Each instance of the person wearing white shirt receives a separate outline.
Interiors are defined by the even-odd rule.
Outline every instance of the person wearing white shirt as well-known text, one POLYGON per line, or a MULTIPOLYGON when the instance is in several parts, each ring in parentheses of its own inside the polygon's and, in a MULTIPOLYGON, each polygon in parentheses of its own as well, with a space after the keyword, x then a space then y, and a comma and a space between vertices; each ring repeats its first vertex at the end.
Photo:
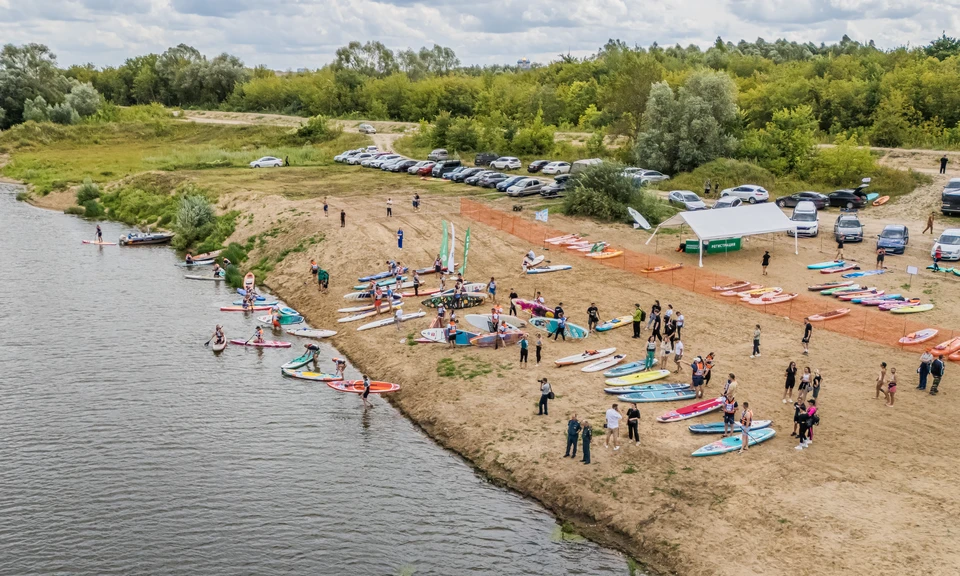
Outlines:
POLYGON ((609 447, 609 442, 612 437, 614 446, 614 451, 619 450, 619 423, 623 416, 619 411, 618 404, 614 403, 611 408, 606 411, 606 427, 609 431, 605 436, 605 447, 609 447))
POLYGON ((682 372, 682 367, 681 363, 683 355, 684 350, 684 346, 681 340, 677 339, 674 344, 674 359, 676 366, 676 370, 673 372, 678 373, 682 372))
POLYGON ((664 339, 661 343, 661 350, 660 369, 666 369, 667 364, 669 361, 672 351, 671 344, 669 340, 664 339))

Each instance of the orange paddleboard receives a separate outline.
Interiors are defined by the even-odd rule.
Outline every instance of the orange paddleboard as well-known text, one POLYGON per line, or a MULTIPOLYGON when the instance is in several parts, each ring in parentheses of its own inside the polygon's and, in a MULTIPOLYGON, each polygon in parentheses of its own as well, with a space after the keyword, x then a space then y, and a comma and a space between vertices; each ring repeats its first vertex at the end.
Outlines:
POLYGON ((668 271, 678 269, 682 267, 682 264, 674 264, 641 269, 640 271, 644 273, 654 273, 668 271))
POLYGON ((879 206, 885 204, 891 198, 888 196, 882 196, 873 201, 873 206, 879 206))

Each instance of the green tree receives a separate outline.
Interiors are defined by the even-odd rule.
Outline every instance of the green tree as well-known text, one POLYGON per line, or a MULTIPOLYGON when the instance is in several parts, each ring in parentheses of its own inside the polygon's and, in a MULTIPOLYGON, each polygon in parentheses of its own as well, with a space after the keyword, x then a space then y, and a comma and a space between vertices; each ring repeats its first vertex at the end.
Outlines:
POLYGON ((655 57, 643 51, 627 49, 621 45, 606 51, 603 56, 610 70, 606 82, 600 86, 598 98, 604 109, 617 117, 629 117, 631 122, 618 124, 620 132, 627 133, 637 129, 632 123, 637 119, 642 118, 647 106, 652 86, 663 79, 664 67, 655 57))
POLYGON ((49 118, 52 122, 65 125, 70 125, 78 123, 80 120, 80 116, 73 106, 65 102, 50 107, 49 112, 49 118))
POLYGON ((960 40, 952 37, 947 37, 944 32, 941 37, 932 42, 923 49, 926 54, 941 61, 953 56, 960 54, 960 40))
POLYGON ((216 217, 208 198, 198 190, 190 188, 185 190, 179 201, 174 222, 174 229, 176 233, 175 244, 179 249, 185 249, 191 246, 197 241, 206 237, 213 231, 216 223, 216 217))
POLYGON ((396 59, 392 51, 379 41, 369 42, 362 44, 357 41, 352 41, 347 46, 336 49, 336 59, 333 65, 339 69, 348 69, 356 71, 365 76, 372 77, 384 77, 398 70, 396 59))
POLYGON ((518 130, 512 139, 511 146, 514 152, 519 155, 542 155, 552 150, 554 145, 554 137, 555 131, 553 127, 544 124, 542 111, 539 110, 533 121, 529 124, 518 130))
POLYGON ((874 115, 874 121, 870 133, 874 145, 895 147, 901 145, 909 138, 912 124, 916 122, 918 115, 902 92, 894 91, 882 99, 874 115))
POLYGON ((22 114, 24 121, 44 122, 49 121, 50 108, 42 95, 35 98, 24 101, 22 114))
POLYGON ((45 103, 56 103, 62 101, 64 95, 69 88, 69 81, 57 67, 56 57, 47 46, 40 44, 28 44, 21 46, 5 44, 0 52, 0 107, 5 108, 6 114, 0 129, 5 128, 23 121, 25 101, 41 97, 45 103))
POLYGON ((817 181, 825 182, 836 185, 849 185, 874 172, 876 168, 875 162, 868 148, 860 146, 855 135, 847 138, 840 134, 836 139, 833 147, 824 148, 819 151, 814 160, 813 172, 812 176, 817 181))
POLYGON ((75 110, 79 116, 83 117, 92 116, 100 109, 102 102, 101 96, 91 84, 87 83, 75 83, 68 94, 65 99, 67 104, 75 110))

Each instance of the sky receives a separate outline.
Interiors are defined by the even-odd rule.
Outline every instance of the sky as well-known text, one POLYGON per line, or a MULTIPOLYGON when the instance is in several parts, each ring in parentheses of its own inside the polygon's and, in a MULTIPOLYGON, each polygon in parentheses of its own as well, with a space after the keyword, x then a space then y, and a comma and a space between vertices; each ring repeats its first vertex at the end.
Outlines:
POLYGON ((784 38, 802 42, 836 42, 845 34, 863 43, 872 39, 882 48, 926 44, 943 33, 958 35, 960 0, 610 0, 434 0, 422 3, 417 0, 292 0, 268 2, 260 0, 0 0, 0 43, 44 43, 53 50, 62 66, 92 62, 98 66, 119 65, 128 57, 162 50, 183 42, 210 56, 225 52, 239 56, 249 67, 262 64, 277 70, 320 67, 332 61, 335 50, 353 40, 378 40, 396 50, 438 44, 452 48, 464 64, 514 64, 521 56, 543 64, 566 52, 579 57, 594 53, 611 37, 631 45, 710 45, 718 35, 729 41, 784 38))

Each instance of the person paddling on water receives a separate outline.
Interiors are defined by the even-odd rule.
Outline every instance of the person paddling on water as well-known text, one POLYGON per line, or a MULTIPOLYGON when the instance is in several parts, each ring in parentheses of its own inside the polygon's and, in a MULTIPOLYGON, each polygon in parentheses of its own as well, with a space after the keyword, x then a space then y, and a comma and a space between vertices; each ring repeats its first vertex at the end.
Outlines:
POLYGON ((96 227, 96 236, 97 242, 102 242, 102 230, 99 224, 96 227))
POLYGON ((225 340, 224 332, 223 331, 222 326, 218 324, 216 326, 213 338, 215 344, 222 344, 225 340))
POLYGON ((263 331, 261 327, 257 326, 256 328, 254 340, 255 343, 261 344, 265 342, 263 336, 263 331))
POLYGON ((219 264, 214 263, 213 270, 213 277, 216 278, 220 277, 221 273, 221 269, 219 265, 219 264))
POLYGON ((189 253, 187 253, 185 259, 186 264, 193 264, 194 262, 194 260, 191 254, 189 253))

